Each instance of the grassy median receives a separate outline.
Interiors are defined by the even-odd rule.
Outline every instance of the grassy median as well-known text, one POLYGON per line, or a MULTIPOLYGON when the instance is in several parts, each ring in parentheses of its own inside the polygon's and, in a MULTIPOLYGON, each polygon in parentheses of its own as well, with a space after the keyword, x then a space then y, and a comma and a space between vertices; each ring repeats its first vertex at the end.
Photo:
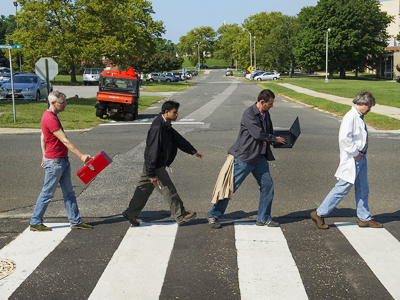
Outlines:
MULTIPOLYGON (((315 97, 300 93, 279 85, 279 83, 288 83, 310 89, 316 91, 349 98, 354 98, 357 93, 361 91, 370 91, 374 96, 378 104, 386 105, 396 107, 400 107, 400 99, 395 96, 400 86, 396 83, 384 81, 366 80, 351 80, 330 79, 328 84, 325 83, 323 77, 309 77, 305 78, 284 78, 276 82, 271 82, 259 84, 264 88, 270 88, 275 94, 286 96, 311 106, 331 113, 340 117, 344 116, 351 106, 338 103, 321 98, 315 97)), ((373 109, 365 118, 366 123, 373 128, 383 130, 395 130, 400 129, 400 120, 386 116, 374 113, 373 109)))
MULTIPOLYGON (((14 123, 13 107, 12 100, 2 100, 0 103, 0 127, 9 128, 27 128, 40 129, 41 127, 40 122, 42 114, 47 108, 47 102, 45 101, 36 102, 23 100, 15 100, 16 120, 18 122, 14 123)), ((94 106, 96 102, 96 98, 71 98, 67 99, 67 106, 64 112, 60 113, 58 116, 65 130, 73 130, 90 128, 104 122, 109 121, 109 119, 101 119, 95 116, 96 110, 94 106)), ((149 96, 141 96, 139 100, 139 111, 148 107, 164 98, 165 97, 149 96)))

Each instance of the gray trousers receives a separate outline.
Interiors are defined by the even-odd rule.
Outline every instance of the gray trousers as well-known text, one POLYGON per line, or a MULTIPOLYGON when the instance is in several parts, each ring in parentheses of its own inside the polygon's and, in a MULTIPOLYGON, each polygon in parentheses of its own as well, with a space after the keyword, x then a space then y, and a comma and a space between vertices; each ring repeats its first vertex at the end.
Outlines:
POLYGON ((137 217, 144 207, 153 191, 155 189, 161 193, 168 204, 172 215, 176 221, 180 221, 183 217, 183 214, 185 210, 181 199, 165 168, 161 168, 154 170, 157 176, 161 183, 161 190, 156 182, 152 183, 150 179, 147 175, 145 166, 144 164, 142 173, 133 196, 125 213, 132 217, 137 217))

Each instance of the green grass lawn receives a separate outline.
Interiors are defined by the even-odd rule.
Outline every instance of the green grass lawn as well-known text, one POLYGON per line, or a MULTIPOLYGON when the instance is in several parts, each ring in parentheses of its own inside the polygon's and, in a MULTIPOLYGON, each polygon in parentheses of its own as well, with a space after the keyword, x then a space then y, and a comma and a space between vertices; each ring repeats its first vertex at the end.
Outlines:
MULTIPOLYGON (((207 58, 205 62, 203 63, 209 68, 218 67, 222 67, 226 68, 231 67, 231 62, 228 62, 224 60, 220 59, 211 58, 207 58)), ((190 62, 188 57, 184 57, 184 62, 182 66, 182 67, 186 67, 188 69, 194 69, 198 64, 197 60, 195 65, 194 65, 190 62)))
MULTIPOLYGON (((40 129, 41 127, 40 121, 43 113, 47 108, 47 101, 36 102, 21 100, 15 100, 16 112, 16 123, 14 123, 12 100, 2 100, 0 103, 0 127, 7 128, 29 128, 40 129)), ((58 115, 61 122, 65 130, 84 129, 93 127, 104 122, 109 121, 109 119, 101 119, 95 116, 96 111, 94 107, 97 98, 92 98, 71 98, 67 99, 68 104, 65 111, 58 115)), ((149 96, 141 96, 139 100, 139 111, 148 107, 164 98, 165 97, 149 96)))
POLYGON ((53 85, 72 86, 83 86, 83 76, 81 75, 76 75, 77 82, 75 83, 71 82, 71 76, 69 75, 57 75, 54 79, 50 81, 53 85))
POLYGON ((191 83, 190 80, 187 82, 172 82, 144 81, 143 84, 144 88, 140 91, 147 92, 178 92, 186 89, 190 87, 196 83, 191 83))
MULTIPOLYGON (((347 113, 351 106, 338 103, 321 98, 315 97, 300 93, 279 85, 282 82, 290 83, 315 90, 318 90, 318 86, 322 89, 314 78, 310 78, 308 83, 306 78, 301 78, 302 85, 295 83, 296 79, 290 80, 288 77, 288 80, 281 80, 277 82, 261 83, 260 86, 264 88, 268 88, 278 95, 283 95, 311 106, 317 108, 327 111, 337 116, 342 117, 347 113)), ((365 116, 365 120, 368 125, 376 129, 387 130, 395 130, 400 129, 400 120, 381 115, 374 113, 372 108, 372 112, 365 116)), ((354 98, 354 88, 345 80, 341 80, 335 83, 340 91, 340 95, 336 94, 337 95, 350 98, 354 98)), ((384 89, 378 85, 380 84, 384 87, 386 85, 390 86, 396 84, 385 82, 375 82, 378 84, 375 88, 375 98, 379 104, 378 100, 381 96, 380 91, 384 89)), ((334 94, 332 91, 328 92, 322 90, 318 91, 334 94)), ((326 85, 330 85, 332 80, 326 85)), ((367 81, 366 83, 376 83, 367 81)), ((352 80, 348 80, 351 82, 356 82, 352 80)))
POLYGON ((329 79, 329 83, 325 83, 325 76, 298 76, 291 78, 287 77, 283 77, 278 81, 281 83, 289 83, 316 91, 348 98, 354 98, 360 91, 367 91, 373 94, 376 100, 377 104, 385 105, 400 108, 400 99, 399 95, 400 91, 400 84, 394 81, 359 79, 357 80, 353 77, 348 77, 348 79, 340 79, 335 75, 333 79, 329 79))

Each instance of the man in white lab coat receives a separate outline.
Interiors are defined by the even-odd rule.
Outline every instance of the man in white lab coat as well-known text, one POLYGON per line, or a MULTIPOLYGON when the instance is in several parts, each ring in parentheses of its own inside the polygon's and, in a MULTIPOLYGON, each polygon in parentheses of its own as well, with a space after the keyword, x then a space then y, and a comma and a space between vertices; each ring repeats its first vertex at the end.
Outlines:
POLYGON ((339 133, 340 163, 335 175, 338 179, 338 182, 317 209, 311 213, 311 218, 320 229, 329 229, 328 225, 324 223, 324 218, 328 215, 349 192, 353 184, 355 188, 356 205, 358 220, 358 227, 364 227, 381 228, 383 225, 372 220, 368 205, 368 199, 369 189, 367 177, 367 162, 368 134, 366 125, 364 121, 364 117, 371 109, 375 104, 375 99, 371 93, 367 92, 359 92, 353 101, 354 105, 349 112, 347 112, 342 121, 339 133))

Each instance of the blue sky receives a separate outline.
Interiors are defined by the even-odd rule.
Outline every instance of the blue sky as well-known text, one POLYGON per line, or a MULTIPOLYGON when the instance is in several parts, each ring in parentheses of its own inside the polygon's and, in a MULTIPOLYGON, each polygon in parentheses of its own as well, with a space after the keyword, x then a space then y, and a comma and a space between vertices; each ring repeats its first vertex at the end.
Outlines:
MULTIPOLYGON (((263 0, 259 1, 239 0, 155 0, 151 1, 155 12, 153 20, 162 20, 166 29, 166 33, 162 37, 178 44, 180 36, 185 35, 193 28, 203 26, 210 26, 216 31, 225 21, 229 24, 236 23, 240 25, 247 18, 260 12, 264 11, 268 13, 272 11, 279 11, 286 15, 296 16, 304 6, 315 6, 319 0, 263 0)), ((1 9, 0 14, 8 16, 15 13, 15 7, 12 3, 16 0, 0 0, 1 9)))

